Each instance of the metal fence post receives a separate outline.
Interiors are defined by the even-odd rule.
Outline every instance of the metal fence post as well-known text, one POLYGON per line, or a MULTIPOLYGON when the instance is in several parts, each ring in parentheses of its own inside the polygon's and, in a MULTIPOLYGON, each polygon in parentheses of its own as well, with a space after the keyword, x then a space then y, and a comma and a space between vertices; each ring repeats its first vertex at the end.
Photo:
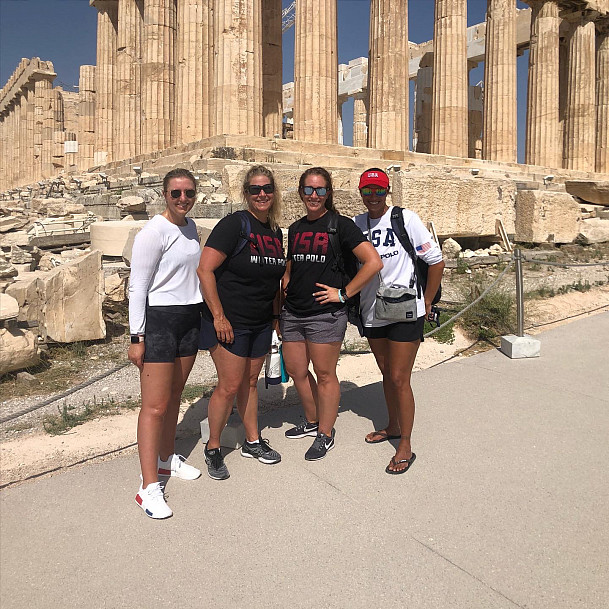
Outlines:
POLYGON ((524 307, 523 284, 522 259, 522 253, 520 248, 514 249, 514 254, 516 277, 516 296, 517 318, 517 337, 524 337, 524 307))

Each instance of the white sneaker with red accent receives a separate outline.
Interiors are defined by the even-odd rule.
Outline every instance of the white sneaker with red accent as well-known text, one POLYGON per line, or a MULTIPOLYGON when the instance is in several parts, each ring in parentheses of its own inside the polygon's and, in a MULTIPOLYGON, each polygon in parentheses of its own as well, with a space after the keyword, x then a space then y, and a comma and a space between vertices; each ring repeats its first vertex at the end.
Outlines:
POLYGON ((171 517, 173 513, 171 509, 165 501, 163 490, 160 482, 150 483, 145 489, 141 485, 135 499, 136 503, 143 509, 148 516, 154 519, 163 519, 171 517))
POLYGON ((158 458, 158 475, 163 476, 173 476, 185 480, 195 480, 201 476, 201 471, 185 462, 185 457, 181 455, 173 454, 165 462, 158 458))

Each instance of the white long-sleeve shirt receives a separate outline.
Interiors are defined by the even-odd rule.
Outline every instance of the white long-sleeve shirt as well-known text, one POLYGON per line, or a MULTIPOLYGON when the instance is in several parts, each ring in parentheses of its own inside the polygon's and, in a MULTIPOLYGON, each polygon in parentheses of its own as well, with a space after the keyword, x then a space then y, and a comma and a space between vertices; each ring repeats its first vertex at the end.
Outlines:
MULTIPOLYGON (((414 272, 414 265, 411 257, 402 246, 398 239, 394 234, 391 225, 391 206, 388 210, 380 219, 370 219, 371 235, 368 235, 367 213, 361 214, 353 218, 356 224, 373 244, 379 253, 384 266, 380 273, 383 282, 386 286, 403 287, 410 287, 410 282, 414 272)), ((430 265, 436 264, 442 261, 442 253, 439 247, 416 213, 406 209, 402 209, 405 227, 417 255, 430 265)), ((374 316, 374 308, 376 292, 379 286, 379 278, 377 275, 361 289, 360 304, 364 325, 368 327, 378 327, 394 323, 386 320, 377 320, 374 316)), ((422 292, 421 298, 417 298, 417 316, 422 318, 425 314, 425 305, 422 292)))
POLYGON ((146 315, 146 300, 150 306, 184 305, 201 303, 203 299, 199 281, 196 272, 201 254, 199 240, 195 223, 188 217, 186 226, 177 226, 160 214, 153 217, 136 236, 133 244, 129 288, 129 321, 131 334, 145 333, 146 315))

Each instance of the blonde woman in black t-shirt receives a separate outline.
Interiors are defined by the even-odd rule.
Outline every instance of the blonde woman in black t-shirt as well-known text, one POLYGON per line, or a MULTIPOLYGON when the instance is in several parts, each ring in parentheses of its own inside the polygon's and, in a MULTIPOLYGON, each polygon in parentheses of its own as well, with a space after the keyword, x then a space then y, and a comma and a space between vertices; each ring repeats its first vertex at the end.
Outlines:
POLYGON ((266 354, 270 348, 273 325, 278 327, 280 282, 285 270, 285 259, 283 251, 281 230, 278 226, 281 211, 280 198, 272 172, 263 166, 254 166, 247 172, 243 184, 243 196, 248 208, 223 218, 212 231, 204 247, 197 272, 200 280, 205 301, 203 307, 200 348, 209 350, 217 371, 218 382, 209 403, 208 416, 210 435, 205 450, 205 457, 210 478, 221 480, 228 478, 229 473, 220 450, 220 435, 226 424, 236 396, 238 410, 245 426, 246 440, 241 449, 241 455, 268 464, 278 463, 282 457, 259 435, 257 382, 266 354))
POLYGON ((379 255, 351 219, 339 215, 337 219, 337 233, 343 258, 347 258, 352 252, 362 265, 352 280, 347 280, 336 262, 336 258, 329 236, 329 220, 336 211, 333 204, 332 182, 329 173, 321 167, 313 167, 304 172, 299 180, 299 194, 305 206, 306 216, 290 226, 288 237, 288 262, 283 282, 285 305, 281 315, 281 329, 286 370, 293 379, 304 409, 306 420, 299 425, 286 431, 286 438, 316 437, 305 456, 305 460, 320 460, 334 447, 334 426, 338 413, 340 390, 336 367, 347 324, 346 301, 357 293, 383 267, 379 255), (315 376, 308 370, 311 362, 315 376))

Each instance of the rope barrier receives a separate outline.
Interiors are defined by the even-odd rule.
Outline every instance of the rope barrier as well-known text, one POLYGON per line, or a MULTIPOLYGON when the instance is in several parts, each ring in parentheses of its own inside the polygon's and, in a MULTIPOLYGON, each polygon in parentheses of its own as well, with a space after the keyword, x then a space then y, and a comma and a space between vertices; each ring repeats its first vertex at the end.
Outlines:
POLYGON ((563 268, 572 267, 584 267, 605 266, 609 266, 609 261, 606 261, 594 263, 563 263, 547 261, 533 258, 527 259, 525 256, 522 261, 527 262, 536 263, 550 266, 565 267, 563 268))

